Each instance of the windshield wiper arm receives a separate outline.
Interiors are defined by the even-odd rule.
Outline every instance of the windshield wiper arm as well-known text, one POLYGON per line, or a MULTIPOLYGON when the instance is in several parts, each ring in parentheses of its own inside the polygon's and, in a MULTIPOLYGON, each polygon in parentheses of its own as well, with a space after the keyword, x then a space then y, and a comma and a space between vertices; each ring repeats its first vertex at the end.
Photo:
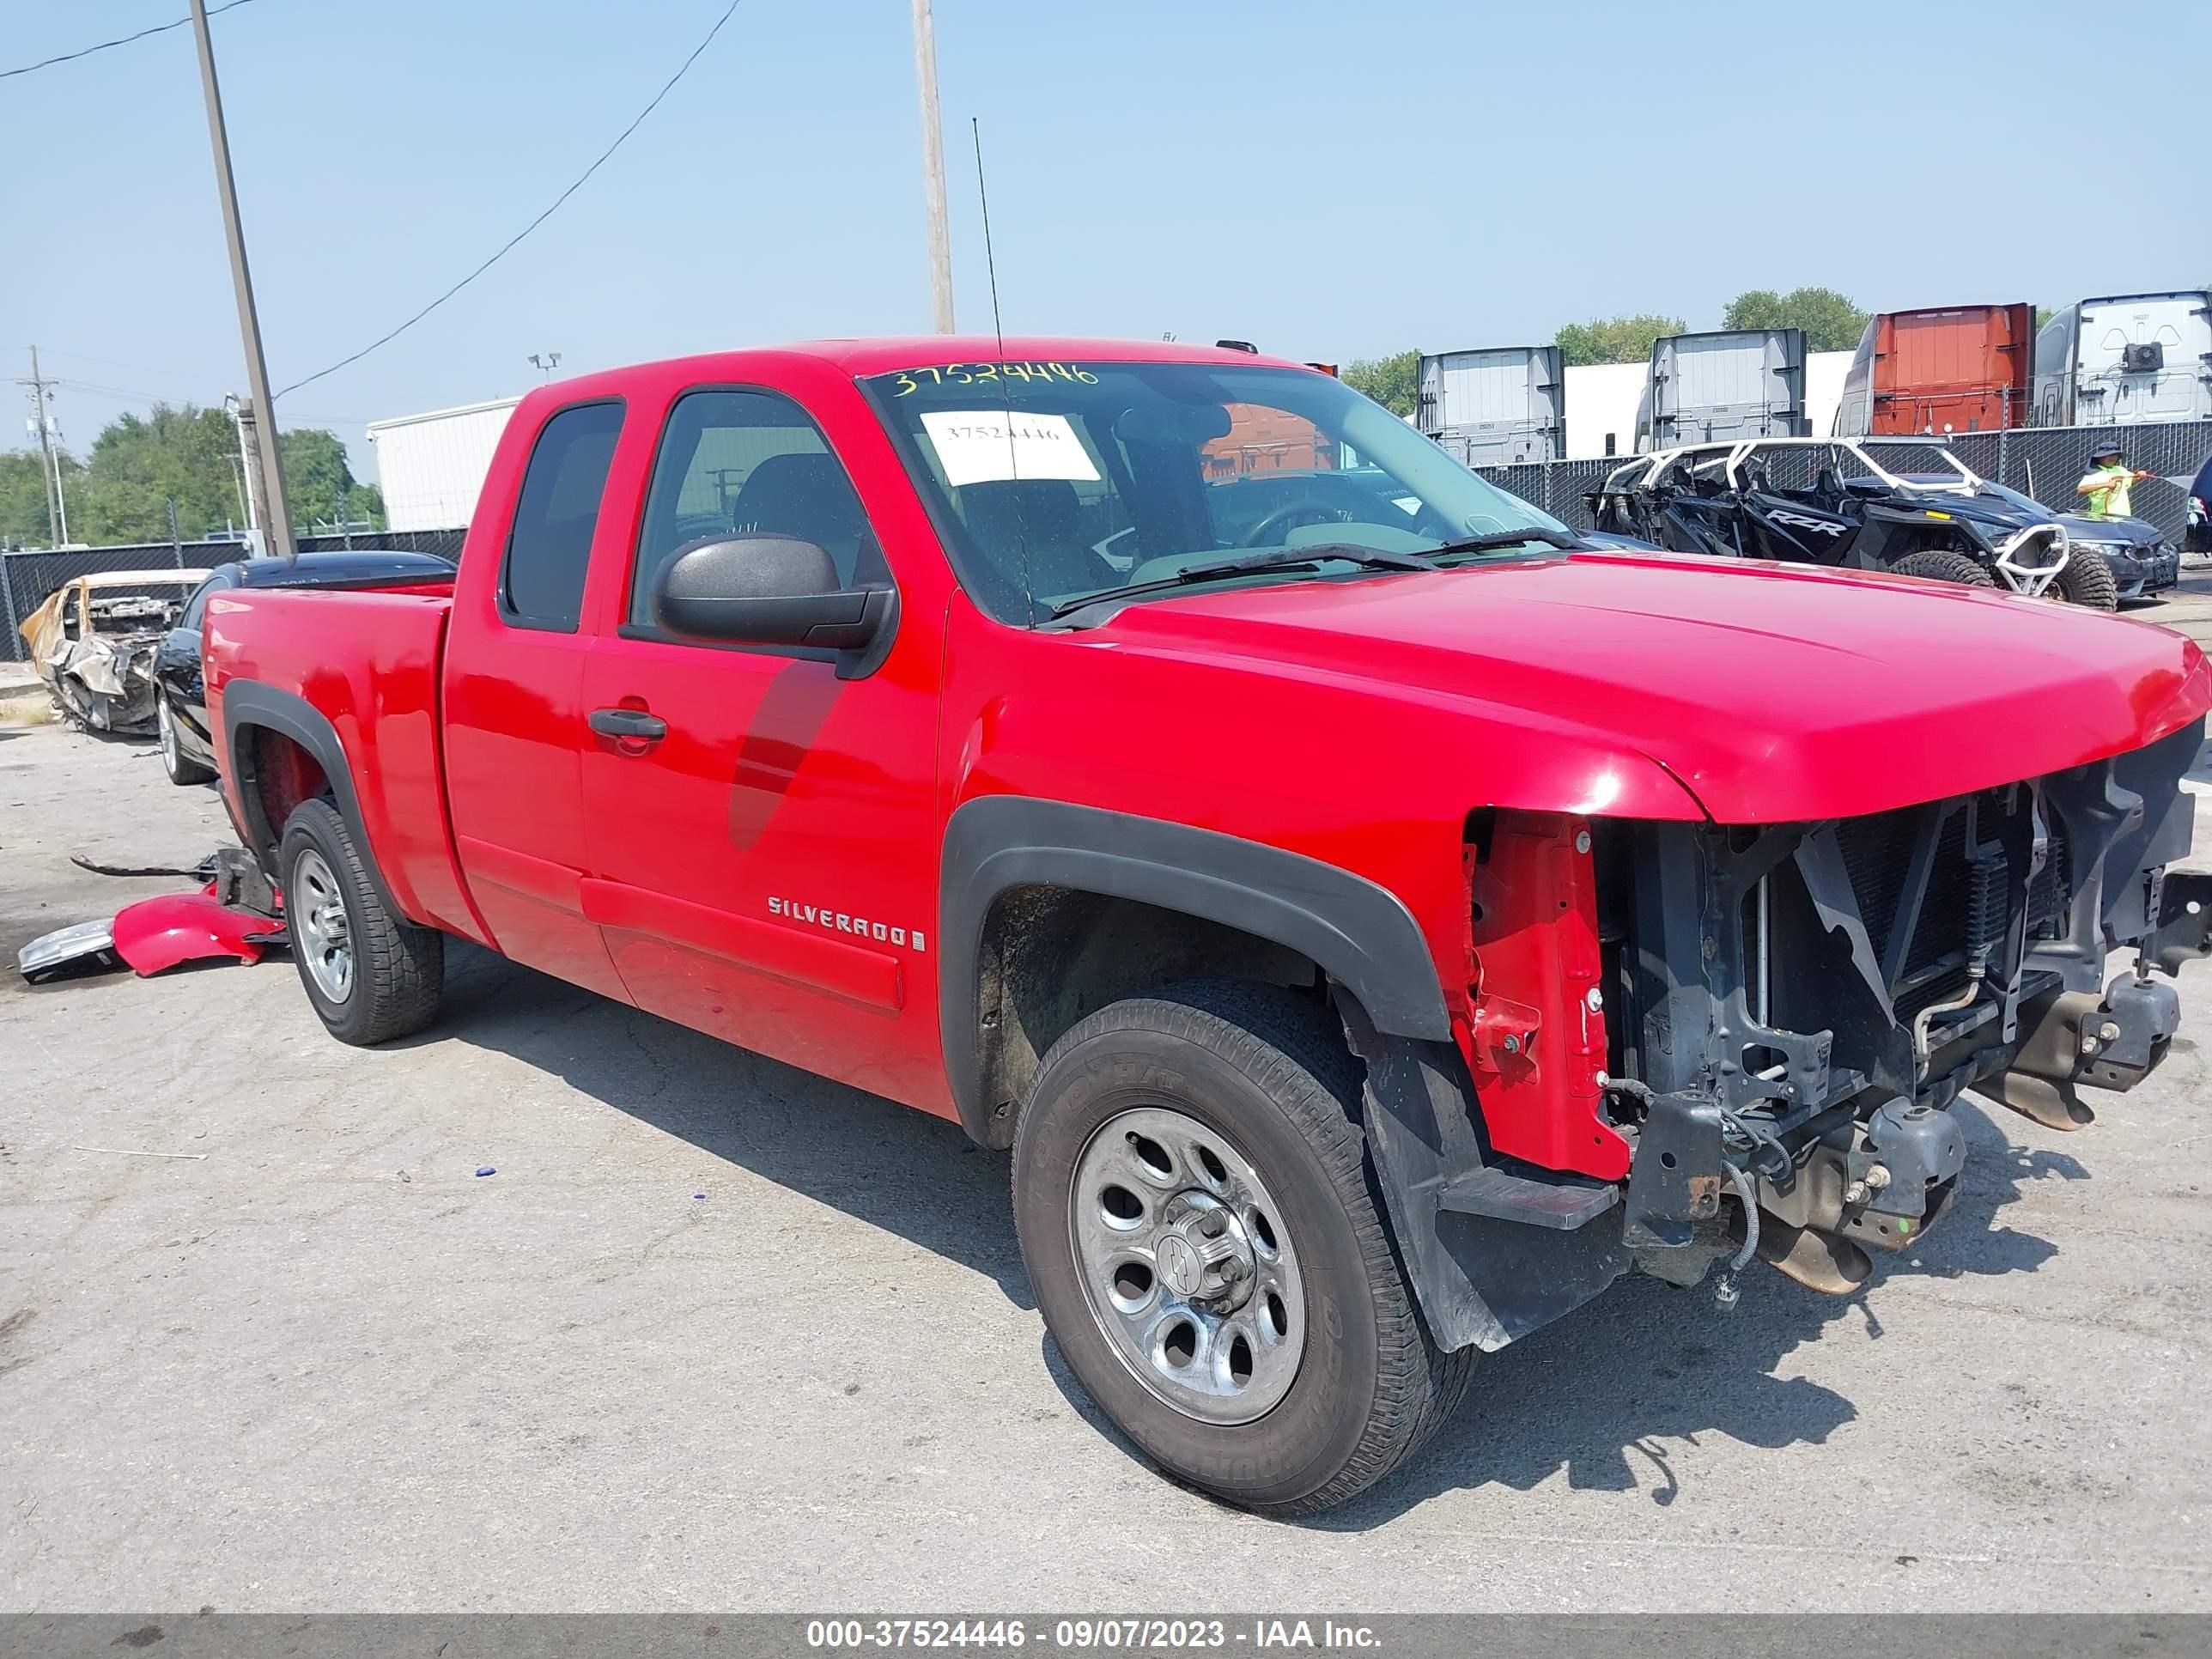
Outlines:
POLYGON ((1311 568, 1329 562, 1351 563, 1362 568, 1389 570, 1431 571, 1437 568, 1430 555, 1386 551, 1355 544, 1332 543, 1273 550, 1188 567, 1169 576, 1112 587, 1055 605, 1051 613, 1054 620, 1098 604, 1169 590, 1196 583, 1268 572, 1311 568))
POLYGON ((1541 526, 1530 527, 1489 533, 1449 543, 1426 550, 1425 556, 1432 560, 1447 556, 1497 550, 1534 542, 1563 550, 1577 550, 1588 545, 1576 532, 1541 526))

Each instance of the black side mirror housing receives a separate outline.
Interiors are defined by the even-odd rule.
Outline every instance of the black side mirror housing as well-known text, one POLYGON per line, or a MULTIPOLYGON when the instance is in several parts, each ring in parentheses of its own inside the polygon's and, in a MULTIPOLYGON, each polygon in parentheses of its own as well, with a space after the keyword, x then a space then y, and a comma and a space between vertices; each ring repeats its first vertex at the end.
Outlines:
POLYGON ((863 653, 884 634, 894 609, 895 592, 888 587, 843 589, 830 556, 818 544, 781 534, 750 534, 703 540, 680 550, 664 567, 653 587, 653 609, 658 624, 673 633, 702 639, 744 644, 824 648, 863 653))

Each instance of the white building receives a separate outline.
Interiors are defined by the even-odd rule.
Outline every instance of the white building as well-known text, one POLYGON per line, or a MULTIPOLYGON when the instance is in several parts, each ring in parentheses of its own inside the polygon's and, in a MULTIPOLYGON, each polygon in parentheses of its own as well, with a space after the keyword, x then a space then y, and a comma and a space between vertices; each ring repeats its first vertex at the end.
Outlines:
POLYGON ((468 525, 498 441, 519 398, 507 398, 372 422, 365 429, 376 451, 378 479, 384 495, 388 527, 394 532, 461 528, 468 525))

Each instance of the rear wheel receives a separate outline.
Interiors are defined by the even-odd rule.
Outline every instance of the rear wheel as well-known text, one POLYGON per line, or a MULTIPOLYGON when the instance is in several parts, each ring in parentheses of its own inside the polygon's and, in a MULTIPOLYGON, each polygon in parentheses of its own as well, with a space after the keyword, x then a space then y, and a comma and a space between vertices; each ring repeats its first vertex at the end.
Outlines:
POLYGON ((1014 1205, 1020 1243, 1045 1321, 1072 1370, 1109 1418, 1168 1473, 1238 1505, 1282 1516, 1316 1512, 1344 1501, 1397 1468, 1423 1444, 1465 1392, 1474 1352, 1440 1353, 1429 1340, 1370 1187, 1357 1113, 1358 1068, 1323 1012, 1291 993, 1249 984, 1206 983, 1114 1004, 1085 1019, 1052 1047, 1021 1119, 1014 1154, 1014 1205))
POLYGON ((345 822, 329 802, 318 799, 300 804, 287 821, 278 854, 283 896, 295 960, 311 1003, 333 1036, 351 1045, 368 1046, 413 1033, 426 1025, 435 1013, 442 986, 442 933, 407 922, 386 907, 345 822))
POLYGON ((1994 578, 1986 568, 1966 555, 1949 549, 1929 549, 1906 555, 1889 568, 1893 574, 1968 586, 1990 588, 1997 586, 1994 578))
POLYGON ((2094 610, 2115 612, 2119 605, 2118 585, 2116 574, 2103 552, 2076 544, 2069 548, 2067 562, 2052 584, 2053 592, 2067 603, 2094 610))
POLYGON ((182 786, 204 783, 216 777, 215 771, 182 752, 178 721, 165 692, 155 692, 155 714, 160 750, 166 772, 173 784, 182 786))

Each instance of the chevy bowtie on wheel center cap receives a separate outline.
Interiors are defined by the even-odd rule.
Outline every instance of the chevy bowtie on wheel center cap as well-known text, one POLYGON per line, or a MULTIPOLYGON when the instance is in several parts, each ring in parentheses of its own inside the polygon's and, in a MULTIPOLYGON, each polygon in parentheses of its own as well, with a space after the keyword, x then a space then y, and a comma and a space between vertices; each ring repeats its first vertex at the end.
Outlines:
POLYGON ((1165 1205, 1166 1224, 1155 1246, 1158 1273, 1166 1287, 1176 1296, 1224 1315, 1234 1311, 1249 1299, 1255 1278, 1254 1252, 1235 1217, 1208 1193, 1194 1191, 1178 1194, 1165 1205))

